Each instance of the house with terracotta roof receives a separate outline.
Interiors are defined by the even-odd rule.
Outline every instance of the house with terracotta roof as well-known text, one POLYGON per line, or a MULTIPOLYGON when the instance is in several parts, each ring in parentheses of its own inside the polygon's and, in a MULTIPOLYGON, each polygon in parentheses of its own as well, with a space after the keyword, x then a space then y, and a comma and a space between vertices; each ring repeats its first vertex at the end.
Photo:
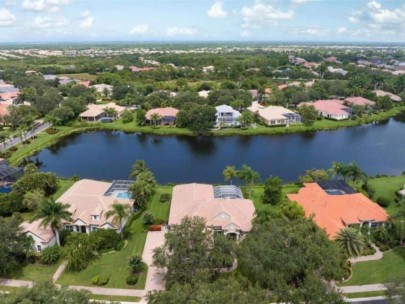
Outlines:
POLYGON ((328 100, 318 100, 314 102, 304 102, 299 104, 298 107, 305 105, 309 105, 314 107, 318 111, 319 115, 330 119, 337 120, 344 120, 349 118, 351 114, 351 110, 350 107, 346 106, 342 100, 332 99, 328 100))
POLYGON ((300 115, 284 107, 280 106, 262 106, 257 102, 253 102, 251 106, 246 109, 259 116, 263 123, 267 125, 267 126, 286 125, 297 123, 301 123, 302 119, 300 115))
POLYGON ((179 111, 180 110, 170 107, 166 107, 164 108, 157 108, 149 110, 145 115, 146 120, 152 123, 152 119, 154 114, 157 114, 159 118, 156 122, 157 124, 164 125, 174 125, 176 120, 176 116, 179 111))
POLYGON ((349 97, 344 100, 344 102, 349 106, 354 106, 369 107, 373 107, 375 106, 375 102, 365 98, 361 97, 349 97))
POLYGON ((52 246, 56 245, 56 238, 52 230, 48 228, 45 228, 40 225, 41 220, 37 220, 31 223, 29 222, 25 222, 21 224, 24 234, 32 238, 33 242, 32 247, 35 252, 41 252, 45 249, 52 246))
POLYGON ((105 215, 111 209, 114 203, 133 205, 134 201, 130 197, 128 192, 129 186, 133 183, 130 181, 113 181, 113 183, 96 181, 95 180, 83 179, 72 185, 58 200, 58 202, 71 205, 67 210, 72 213, 72 222, 63 221, 63 228, 74 232, 89 233, 97 229, 115 229, 119 233, 119 227, 115 226, 111 218, 107 219, 105 215))
POLYGON ((87 110, 83 112, 79 115, 81 119, 90 122, 111 121, 118 117, 122 116, 123 113, 125 109, 125 107, 119 106, 112 102, 111 102, 107 104, 90 104, 87 106, 87 110), (107 109, 110 108, 115 109, 117 113, 116 117, 111 117, 106 115, 106 109, 107 109))
POLYGON ((366 226, 373 228, 385 224, 388 219, 388 214, 384 209, 361 193, 357 193, 342 181, 333 181, 331 182, 305 183, 303 188, 301 188, 297 194, 287 194, 289 199, 296 202, 304 208, 306 217, 313 217, 315 223, 321 228, 325 230, 330 239, 335 239, 341 229, 354 226, 366 226))
POLYGON ((383 97, 387 96, 390 97, 391 100, 395 102, 401 102, 402 100, 400 96, 393 94, 392 93, 381 90, 374 90, 373 93, 378 97, 383 97))
POLYGON ((255 208, 252 200, 244 199, 241 191, 238 187, 230 185, 228 186, 214 186, 207 184, 200 184, 194 183, 190 184, 176 185, 173 189, 168 226, 180 224, 183 218, 188 217, 200 217, 206 220, 206 226, 217 233, 221 233, 239 239, 252 230, 252 221, 255 215, 255 208))

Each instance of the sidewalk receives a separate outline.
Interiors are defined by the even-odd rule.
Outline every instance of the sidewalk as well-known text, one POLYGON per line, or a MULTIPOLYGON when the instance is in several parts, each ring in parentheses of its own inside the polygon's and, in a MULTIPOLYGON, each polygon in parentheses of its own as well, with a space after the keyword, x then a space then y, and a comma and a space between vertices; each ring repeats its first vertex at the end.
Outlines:
POLYGON ((376 250, 375 254, 366 256, 362 256, 355 258, 351 258, 350 261, 353 264, 358 262, 362 262, 369 261, 379 260, 383 258, 383 254, 379 249, 379 248, 374 245, 373 246, 376 250))
POLYGON ((98 287, 78 286, 67 286, 70 288, 78 290, 85 290, 89 291, 94 294, 101 295, 118 296, 122 296, 143 297, 146 295, 146 291, 144 290, 127 289, 109 288, 98 287))
POLYGON ((362 292, 377 291, 381 291, 386 290, 386 289, 385 285, 381 284, 371 284, 367 285, 344 286, 338 288, 344 293, 357 293, 362 292))
POLYGON ((0 284, 1 286, 16 287, 30 287, 34 284, 30 281, 16 280, 9 279, 6 279, 0 278, 0 284))

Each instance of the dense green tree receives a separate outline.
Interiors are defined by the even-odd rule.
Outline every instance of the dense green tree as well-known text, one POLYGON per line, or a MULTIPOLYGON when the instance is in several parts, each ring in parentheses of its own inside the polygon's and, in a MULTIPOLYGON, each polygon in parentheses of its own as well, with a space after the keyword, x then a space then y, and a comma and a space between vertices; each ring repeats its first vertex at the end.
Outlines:
POLYGON ((318 117, 318 113, 314 106, 310 105, 306 105, 304 104, 299 107, 298 111, 302 118, 303 122, 304 125, 308 126, 312 126, 317 119, 318 117))
POLYGON ((133 119, 133 114, 129 110, 125 110, 123 113, 122 118, 123 123, 128 123, 132 122, 134 118, 133 119))
POLYGON ((322 169, 311 169, 305 171, 305 175, 299 177, 300 182, 303 183, 308 183, 320 181, 325 181, 329 179, 329 175, 327 171, 322 169))
POLYGON ((283 199, 282 186, 282 181, 279 177, 275 177, 271 176, 269 178, 265 180, 264 187, 263 202, 266 204, 270 204, 275 205, 279 204, 282 200, 283 199))
POLYGON ((72 233, 67 237, 65 245, 63 248, 62 254, 64 258, 67 262, 66 269, 73 271, 80 271, 86 268, 91 260, 94 256, 94 253, 97 248, 97 239, 90 235, 83 233, 72 233))
POLYGON ((189 106, 179 111, 176 118, 176 123, 178 127, 183 127, 188 128, 196 133, 203 134, 209 131, 213 126, 215 122, 216 118, 216 111, 213 107, 206 105, 189 104, 189 106))
POLYGON ((390 282, 385 284, 386 290, 385 289, 385 294, 387 298, 389 304, 401 304, 405 303, 405 277, 403 274, 402 276, 398 276, 391 279, 390 282))
POLYGON ((51 228, 55 235, 57 244, 60 246, 59 232, 62 227, 62 220, 71 221, 71 214, 67 209, 71 206, 68 204, 63 204, 55 201, 51 199, 47 199, 40 207, 36 215, 36 218, 41 220, 40 225, 44 228, 51 228))
POLYGON ((238 120, 242 126, 247 126, 251 125, 254 121, 254 116, 252 112, 248 110, 244 110, 241 114, 241 115, 238 120))
POLYGON ((143 210, 146 206, 147 202, 151 199, 154 194, 156 190, 157 183, 152 172, 147 170, 138 175, 135 182, 130 186, 130 190, 132 194, 132 197, 135 201, 135 206, 139 209, 143 210))
POLYGON ((32 124, 39 114, 36 110, 36 109, 30 106, 22 105, 18 106, 9 106, 8 109, 9 114, 5 117, 5 121, 9 124, 10 124, 13 129, 15 129, 21 126, 28 127, 32 124))
POLYGON ((305 215, 305 211, 303 207, 297 203, 293 201, 287 201, 281 205, 280 212, 282 215, 291 220, 296 220, 304 217, 305 215))
POLYGON ((145 125, 146 121, 146 117, 145 116, 146 112, 143 110, 141 109, 136 111, 136 121, 139 126, 141 126, 145 125))
POLYGON ((26 208, 31 211, 36 211, 45 199, 45 198, 43 190, 35 189, 31 191, 25 193, 23 199, 23 203, 26 208))
POLYGON ((21 198, 26 194, 24 193, 30 192, 34 190, 42 190, 46 197, 55 193, 58 187, 58 180, 55 174, 49 173, 38 172, 36 173, 28 174, 24 174, 13 186, 12 192, 21 197, 21 198))
POLYGON ((64 125, 75 117, 75 113, 73 111, 70 107, 62 106, 63 107, 59 107, 55 108, 48 113, 46 117, 46 120, 50 122, 54 125, 57 126, 64 125))

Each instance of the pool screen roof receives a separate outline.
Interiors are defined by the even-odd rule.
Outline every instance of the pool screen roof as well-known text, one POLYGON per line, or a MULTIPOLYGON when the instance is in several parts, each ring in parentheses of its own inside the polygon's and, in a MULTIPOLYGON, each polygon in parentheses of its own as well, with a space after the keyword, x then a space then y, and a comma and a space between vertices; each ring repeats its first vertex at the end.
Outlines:
POLYGON ((235 198, 243 199, 243 196, 242 192, 240 188, 233 185, 223 185, 221 186, 215 186, 214 189, 214 197, 217 198, 228 198, 237 199, 235 198))
POLYGON ((108 196, 109 196, 116 191, 128 191, 129 187, 134 183, 134 181, 128 180, 114 180, 112 183, 112 184, 105 194, 103 195, 108 196))
POLYGON ((6 179, 8 177, 12 176, 17 173, 21 172, 23 170, 22 168, 14 167, 9 166, 5 161, 0 161, 0 180, 6 179))
POLYGON ((318 181, 317 184, 324 190, 340 190, 344 192, 346 194, 351 194, 358 193, 354 190, 344 181, 342 180, 333 180, 331 181, 318 181))

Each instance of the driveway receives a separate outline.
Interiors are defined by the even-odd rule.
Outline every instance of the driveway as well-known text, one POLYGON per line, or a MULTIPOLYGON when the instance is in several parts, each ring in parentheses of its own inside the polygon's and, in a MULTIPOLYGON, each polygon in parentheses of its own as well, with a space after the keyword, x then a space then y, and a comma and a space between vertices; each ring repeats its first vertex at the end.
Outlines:
POLYGON ((148 232, 142 257, 143 261, 148 265, 148 272, 145 287, 145 292, 153 290, 165 290, 165 285, 161 275, 162 269, 157 268, 152 266, 153 250, 154 248, 159 247, 163 245, 165 240, 165 231, 156 231, 152 232, 148 232))

